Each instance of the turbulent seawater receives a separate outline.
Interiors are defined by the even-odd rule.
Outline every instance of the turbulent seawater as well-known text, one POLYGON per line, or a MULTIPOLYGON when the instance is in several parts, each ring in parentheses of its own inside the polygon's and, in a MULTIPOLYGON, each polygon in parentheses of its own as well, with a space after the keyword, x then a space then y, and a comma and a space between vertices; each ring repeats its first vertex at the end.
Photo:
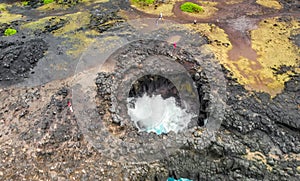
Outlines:
POLYGON ((158 134, 165 133, 172 131, 176 133, 183 130, 187 128, 188 124, 195 115, 191 113, 189 113, 184 109, 177 105, 174 97, 170 97, 164 100, 161 95, 157 95, 149 96, 145 94, 141 97, 135 98, 127 98, 128 104, 128 114, 131 118, 131 119, 139 130, 139 131, 154 132, 158 134))

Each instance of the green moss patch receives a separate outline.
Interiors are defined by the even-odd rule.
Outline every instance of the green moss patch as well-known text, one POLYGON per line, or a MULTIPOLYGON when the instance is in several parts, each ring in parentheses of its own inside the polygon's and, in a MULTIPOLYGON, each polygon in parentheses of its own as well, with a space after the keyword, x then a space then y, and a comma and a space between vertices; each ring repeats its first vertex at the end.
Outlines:
POLYGON ((46 4, 52 3, 54 0, 43 0, 43 3, 46 4))
POLYGON ((204 11, 202 6, 199 5, 191 2, 187 2, 183 3, 180 7, 181 10, 185 12, 193 13, 197 13, 202 12, 204 11))
POLYGON ((17 30, 12 28, 7 28, 4 32, 5 37, 6 36, 10 36, 13 35, 17 33, 17 30))
POLYGON ((27 6, 29 2, 30 1, 22 1, 22 6, 27 6))

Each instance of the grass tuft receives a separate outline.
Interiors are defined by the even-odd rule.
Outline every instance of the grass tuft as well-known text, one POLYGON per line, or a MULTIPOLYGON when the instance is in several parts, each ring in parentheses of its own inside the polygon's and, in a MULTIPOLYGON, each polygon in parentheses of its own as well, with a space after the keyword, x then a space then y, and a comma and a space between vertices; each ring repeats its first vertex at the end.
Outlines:
POLYGON ((183 3, 180 7, 181 10, 185 12, 193 13, 197 13, 202 12, 204 11, 202 6, 199 5, 191 2, 187 2, 183 3))

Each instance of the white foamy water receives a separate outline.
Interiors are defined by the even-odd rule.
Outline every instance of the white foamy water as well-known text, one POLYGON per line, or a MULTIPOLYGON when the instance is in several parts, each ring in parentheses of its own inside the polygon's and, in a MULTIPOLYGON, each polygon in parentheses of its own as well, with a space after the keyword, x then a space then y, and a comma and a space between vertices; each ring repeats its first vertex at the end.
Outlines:
POLYGON ((171 97, 167 99, 163 99, 160 95, 154 95, 151 97, 145 94, 141 97, 137 98, 127 98, 128 104, 128 113, 132 120, 135 124, 139 131, 154 132, 158 134, 164 133, 168 133, 170 131, 178 132, 183 130, 183 129, 187 128, 188 124, 195 115, 191 113, 187 113, 187 111, 176 105, 176 101, 174 97, 171 97), (134 103, 134 107, 130 104, 133 102, 134 103))

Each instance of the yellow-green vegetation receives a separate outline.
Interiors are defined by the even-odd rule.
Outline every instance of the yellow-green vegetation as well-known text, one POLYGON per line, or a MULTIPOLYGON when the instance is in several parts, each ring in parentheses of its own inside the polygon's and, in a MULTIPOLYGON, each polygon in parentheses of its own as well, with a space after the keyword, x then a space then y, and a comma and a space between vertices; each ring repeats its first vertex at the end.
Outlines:
POLYGON ((56 10, 61 9, 59 10, 64 10, 68 8, 69 7, 61 4, 55 3, 44 3, 44 5, 37 8, 37 10, 41 11, 56 10))
POLYGON ((54 30, 54 35, 59 36, 66 35, 67 33, 71 33, 78 29, 78 28, 87 26, 90 21, 90 14, 87 12, 77 12, 77 13, 65 15, 65 16, 59 18, 61 18, 67 20, 68 23, 63 27, 55 31, 54 30))
POLYGON ((280 3, 276 0, 256 0, 256 3, 266 7, 277 9, 281 9, 282 7, 280 3))
POLYGON ((44 5, 45 4, 48 4, 54 2, 54 0, 43 0, 44 5))
POLYGON ((17 30, 12 28, 8 28, 4 31, 4 35, 7 36, 11 36, 17 33, 17 30))
POLYGON ((49 16, 49 17, 42 18, 36 21, 31 22, 21 25, 21 29, 25 29, 38 30, 44 31, 45 29, 46 23, 51 19, 55 19, 57 18, 53 16, 49 16))
POLYGON ((22 28, 45 31, 45 26, 51 24, 55 24, 62 20, 66 21, 66 24, 62 27, 52 32, 54 36, 67 38, 66 39, 64 43, 73 45, 73 48, 66 52, 70 55, 75 56, 79 56, 82 52, 88 45, 94 41, 92 38, 87 38, 90 36, 97 35, 99 34, 95 31, 78 31, 79 27, 84 27, 88 25, 90 21, 90 14, 87 12, 76 12, 78 13, 63 15, 65 16, 55 16, 57 17, 52 16, 40 19, 39 20, 22 25, 21 28, 22 28))
POLYGON ((29 2, 28 0, 20 0, 22 1, 17 1, 14 3, 12 4, 15 6, 28 6, 29 2))
POLYGON ((30 1, 23 1, 21 2, 22 6, 27 6, 29 2, 30 1))
MULTIPOLYGON (((293 72, 288 72, 284 74, 278 75, 273 75, 272 67, 278 68, 282 65, 291 66, 295 66, 295 67, 299 65, 299 49, 288 39, 291 35, 292 31, 300 28, 299 24, 295 19, 288 23, 286 22, 277 22, 275 17, 264 21, 260 22, 259 29, 251 31, 252 45, 253 49, 257 51, 259 63, 262 65, 262 68, 257 70, 252 70, 252 75, 256 74, 259 78, 267 83, 262 90, 271 93, 273 96, 277 93, 281 92, 284 87, 284 83, 290 79, 289 76, 293 72)), ((296 69, 297 72, 300 73, 300 69, 296 69)), ((254 84, 255 82, 250 83, 254 84)))
MULTIPOLYGON (((76 4, 76 3, 70 0, 69 1, 59 0, 44 0, 44 5, 37 8, 37 9, 41 11, 56 10, 64 10, 70 7, 71 6, 76 4)), ((83 1, 81 0, 77 1, 79 2, 83 1)))
POLYGON ((136 9, 140 11, 142 11, 149 14, 156 15, 158 16, 161 13, 163 13, 163 16, 172 16, 174 15, 173 10, 173 8, 176 2, 176 0, 170 0, 169 2, 165 3, 157 4, 156 6, 153 4, 149 4, 151 5, 144 6, 138 3, 131 1, 131 6, 136 9))
MULTIPOLYGON (((257 53, 258 57, 256 61, 250 60, 244 57, 241 57, 236 61, 229 60, 227 55, 220 59, 223 64, 230 70, 232 71, 235 78, 237 78, 239 83, 243 84, 247 89, 252 90, 266 92, 273 96, 274 96, 282 91, 284 87, 284 83, 290 79, 289 75, 294 74, 290 71, 276 76, 271 68, 278 68, 283 65, 295 67, 299 66, 299 49, 288 39, 291 35, 291 32, 300 28, 300 26, 295 19, 290 22, 278 22, 276 18, 270 18, 272 19, 267 19, 259 23, 259 28, 255 30, 251 31, 252 47, 257 53)), ((294 68, 296 72, 300 73, 299 68, 294 68)))
MULTIPOLYGON (((251 89, 267 92, 274 96, 282 91, 284 87, 284 83, 290 79, 289 75, 293 73, 289 71, 287 73, 279 75, 274 75, 272 68, 278 68, 283 65, 296 67, 299 63, 299 49, 288 39, 291 35, 291 31, 300 28, 299 24, 294 20, 288 23, 284 22, 277 22, 275 18, 271 18, 263 21, 259 23, 259 28, 251 32, 252 42, 252 48, 257 52, 258 56, 257 60, 260 66, 259 68, 251 67, 254 63, 254 62, 243 57, 238 60, 235 65, 231 65, 231 70, 233 70, 241 83, 247 85, 251 89)), ((296 69, 297 72, 300 72, 299 70, 296 69)))
POLYGON ((202 35, 208 37, 208 39, 212 42, 206 46, 208 49, 213 51, 218 60, 220 60, 222 63, 226 61, 223 60, 228 60, 228 56, 227 54, 232 48, 232 46, 228 38, 228 36, 223 29, 220 28, 214 24, 202 24, 198 23, 197 25, 193 25, 189 24, 185 25, 187 26, 191 29, 198 32, 202 35))
MULTIPOLYGON (((161 13, 163 13, 163 16, 167 16, 171 17, 172 15, 174 18, 174 13, 173 11, 174 5, 179 1, 177 0, 169 0, 168 2, 162 3, 157 4, 155 3, 145 6, 132 0, 131 1, 131 6, 136 9, 140 11, 142 11, 149 14, 156 15, 158 16, 161 13)), ((192 13, 183 11, 187 16, 191 16, 197 18, 205 18, 209 17, 215 13, 218 9, 215 7, 218 3, 219 2, 203 1, 199 1, 198 3, 199 5, 195 4, 198 6, 202 7, 202 11, 199 11, 199 13, 196 12, 197 10, 192 13)), ((179 0, 181 3, 182 0, 179 0)))
POLYGON ((149 5, 154 3, 156 1, 154 0, 130 0, 134 3, 137 3, 141 5, 149 5))
MULTIPOLYGON (((234 78, 237 78, 238 82, 245 86, 248 90, 252 90, 266 92, 273 96, 274 96, 282 91, 284 87, 284 83, 290 79, 288 76, 294 74, 290 71, 279 75, 274 74, 274 70, 271 68, 278 68, 283 65, 295 67, 299 67, 299 57, 300 51, 289 39, 290 35, 299 33, 300 26, 295 19, 290 22, 278 22, 276 18, 270 18, 272 19, 267 19, 259 23, 258 29, 251 31, 252 44, 252 48, 257 52, 258 56, 257 60, 250 60, 244 57, 240 57, 237 61, 230 60, 228 54, 232 47, 226 33, 221 29, 214 25, 201 24, 193 25, 186 25, 191 28, 207 36, 212 42, 208 47, 214 52, 218 60, 228 69, 232 72, 234 78), (222 46, 224 42, 227 46, 222 46)), ((300 68, 295 68, 296 73, 300 73, 300 68)))
POLYGON ((9 13, 10 12, 6 9, 12 5, 3 4, 5 3, 0 3, 0 23, 8 23, 12 21, 18 20, 22 18, 22 15, 17 14, 13 14, 9 13))
POLYGON ((0 3, 0 10, 1 12, 6 11, 6 9, 7 5, 3 3, 0 3))
MULTIPOLYGON (((276 91, 273 93, 279 93, 284 87, 284 83, 290 79, 288 75, 293 73, 288 71, 286 74, 278 75, 274 75, 271 68, 273 67, 277 68, 282 65, 298 67, 299 65, 299 58, 300 50, 288 39, 291 35, 292 31, 296 30, 300 28, 300 24, 294 19, 290 22, 278 22, 276 17, 275 18, 267 19, 259 23, 259 28, 251 32, 252 41, 252 45, 253 49, 257 51, 258 56, 258 61, 262 66, 263 68, 253 71, 252 75, 253 74, 257 74, 261 79, 271 80, 266 86, 266 91, 271 92, 271 90, 276 91)), ((297 72, 300 73, 300 69, 296 69, 297 72)))
POLYGON ((44 5, 37 8, 39 11, 43 11, 60 10, 65 10, 69 8, 70 6, 75 5, 79 3, 83 3, 87 6, 89 6, 93 4, 100 3, 108 2, 110 0, 84 0, 72 1, 70 0, 70 3, 67 3, 68 1, 65 2, 64 0, 55 0, 55 3, 50 3, 44 4, 44 5))
POLYGON ((87 26, 90 20, 90 14, 87 12, 76 12, 78 13, 63 15, 65 16, 51 16, 40 19, 36 21, 25 24, 20 27, 34 30, 39 30, 43 31, 45 30, 45 26, 49 24, 47 23, 52 23, 54 24, 61 20, 65 20, 67 23, 61 28, 57 30, 53 31, 54 36, 63 36, 69 33, 71 33, 78 29, 81 27, 87 26))
POLYGON ((67 54, 72 56, 77 57, 81 55, 84 51, 90 44, 95 42, 97 40, 94 38, 89 38, 89 37, 94 35, 98 35, 99 33, 93 30, 89 30, 91 31, 81 31, 77 32, 67 35, 63 36, 68 39, 63 43, 72 44, 73 48, 67 51, 67 54))
POLYGON ((204 11, 202 6, 199 5, 191 2, 187 2, 183 3, 180 7, 181 10, 185 12, 192 13, 197 13, 202 12, 204 11))
POLYGON ((194 13, 184 12, 187 16, 191 16, 197 18, 206 18, 211 16, 218 10, 215 6, 219 3, 218 2, 204 1, 199 1, 200 6, 204 9, 201 13, 194 13))
POLYGON ((59 4, 70 6, 77 5, 75 4, 81 3, 84 1, 82 0, 55 0, 56 3, 59 4))

